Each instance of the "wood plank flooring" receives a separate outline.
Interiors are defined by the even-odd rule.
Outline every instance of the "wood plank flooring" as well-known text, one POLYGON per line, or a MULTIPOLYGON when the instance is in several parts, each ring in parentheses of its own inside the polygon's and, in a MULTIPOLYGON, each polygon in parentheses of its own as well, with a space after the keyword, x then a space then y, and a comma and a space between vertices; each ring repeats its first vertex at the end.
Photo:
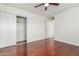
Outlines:
POLYGON ((41 40, 28 43, 24 43, 14 46, 4 48, 0 49, 0 56, 79 56, 79 47, 77 46, 72 45, 65 43, 57 41, 53 40, 55 39, 48 39, 50 38, 41 40))
POLYGON ((65 43, 57 41, 54 41, 55 51, 55 56, 79 56, 79 46, 77 46, 65 43))

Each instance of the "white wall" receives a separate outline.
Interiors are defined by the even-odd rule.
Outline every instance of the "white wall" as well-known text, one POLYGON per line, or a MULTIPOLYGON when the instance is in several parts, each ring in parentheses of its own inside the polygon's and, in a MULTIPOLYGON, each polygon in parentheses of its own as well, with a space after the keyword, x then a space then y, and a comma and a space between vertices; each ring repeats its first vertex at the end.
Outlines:
POLYGON ((28 38, 27 36, 28 41, 27 39, 28 42, 35 41, 41 39, 45 39, 46 38, 45 34, 46 36, 45 31, 45 18, 42 17, 37 15, 31 15, 33 16, 29 17, 29 19, 27 23, 27 34, 28 38))
MULTIPOLYGON (((1 12, 0 14, 0 23, 1 21, 1 12)), ((1 46, 1 38, 0 40, 0 48, 1 46)), ((0 31, 0 37, 1 35, 1 29, 0 31)), ((0 30, 1 28, 1 23, 0 25, 0 30)))
POLYGON ((63 12, 56 15, 55 16, 56 23, 55 26, 56 40, 60 41, 71 44, 76 45, 78 45, 79 47, 79 7, 74 7, 76 8, 73 8, 69 10, 63 12))
POLYGON ((11 45, 11 44, 8 43, 7 42, 10 42, 10 41, 14 43, 14 46, 16 42, 15 41, 17 40, 15 38, 16 38, 16 30, 15 30, 16 28, 15 27, 16 27, 16 24, 15 24, 16 20, 15 20, 15 17, 17 14, 19 16, 27 17, 27 42, 32 42, 32 41, 40 40, 40 39, 45 39, 46 38, 46 33, 45 30, 47 29, 45 28, 46 27, 46 21, 49 20, 49 18, 37 14, 31 13, 27 11, 24 11, 17 8, 14 8, 6 5, 2 5, 2 4, 0 4, 0 10, 1 12, 5 12, 5 14, 4 15, 5 15, 5 17, 4 16, 0 16, 5 18, 2 19, 3 21, 2 21, 3 23, 2 24, 4 24, 5 27, 5 24, 4 23, 5 21, 8 21, 6 22, 6 28, 4 28, 9 30, 6 30, 6 31, 4 30, 1 31, 2 33, 6 33, 6 34, 3 35, 1 34, 3 36, 0 36, 0 39, 1 37, 5 37, 1 39, 3 41, 3 44, 0 45, 0 47, 4 47, 4 46, 6 47, 6 46, 11 45), (7 16, 5 14, 6 14, 7 11, 7 16), (7 42, 4 41, 5 39, 7 42), (11 40, 14 40, 14 41, 11 41, 11 40), (8 13, 10 13, 9 15, 8 13), (14 14, 14 16, 12 14, 14 14), (9 18, 7 19, 7 17, 9 18), (6 44, 4 45, 4 43, 6 44), (8 26, 8 25, 10 25, 8 26), (10 31, 8 32, 8 31, 10 31), (7 34, 7 33, 9 33, 7 34), (12 34, 12 33, 14 33, 12 34), (8 35, 6 36, 6 35, 8 35), (4 38, 6 38, 4 39, 4 38), (13 17, 12 16, 13 16, 13 17), (5 31, 5 32, 4 32, 5 31), (15 35, 14 34, 15 34, 15 35), (5 36, 4 36, 5 35, 5 36), (11 39, 12 38, 12 39, 11 39), (4 46, 3 46, 4 45, 4 46))
POLYGON ((12 14, 3 12, 0 12, 0 48, 3 47, 14 45, 16 44, 16 21, 15 23, 16 19, 16 16, 12 14))

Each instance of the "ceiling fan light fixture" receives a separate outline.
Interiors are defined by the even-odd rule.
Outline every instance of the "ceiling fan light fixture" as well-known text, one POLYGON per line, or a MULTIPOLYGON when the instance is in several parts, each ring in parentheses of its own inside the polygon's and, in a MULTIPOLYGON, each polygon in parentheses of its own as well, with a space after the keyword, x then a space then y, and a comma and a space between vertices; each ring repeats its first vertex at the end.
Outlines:
POLYGON ((49 6, 49 3, 45 3, 44 6, 47 7, 49 6))
POLYGON ((35 6, 35 8, 39 7, 43 5, 45 8, 45 10, 46 12, 49 6, 50 5, 55 6, 59 6, 59 3, 42 3, 40 4, 35 6))

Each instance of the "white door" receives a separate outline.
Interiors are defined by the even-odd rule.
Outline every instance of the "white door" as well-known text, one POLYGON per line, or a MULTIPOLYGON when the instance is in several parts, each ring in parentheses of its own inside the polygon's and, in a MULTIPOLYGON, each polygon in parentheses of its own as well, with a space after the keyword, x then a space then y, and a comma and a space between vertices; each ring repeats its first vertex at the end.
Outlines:
POLYGON ((17 17, 17 42, 24 41, 26 40, 26 18, 21 17, 17 17))

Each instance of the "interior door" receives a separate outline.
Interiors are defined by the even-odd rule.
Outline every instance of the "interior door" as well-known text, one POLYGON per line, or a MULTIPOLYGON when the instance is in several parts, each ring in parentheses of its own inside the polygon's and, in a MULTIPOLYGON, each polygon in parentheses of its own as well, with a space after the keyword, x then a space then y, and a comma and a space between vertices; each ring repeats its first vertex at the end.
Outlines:
POLYGON ((16 20, 17 26, 17 55, 21 55, 19 56, 23 55, 26 55, 26 36, 27 38, 26 33, 26 18, 24 17, 17 16, 17 22, 16 20))

